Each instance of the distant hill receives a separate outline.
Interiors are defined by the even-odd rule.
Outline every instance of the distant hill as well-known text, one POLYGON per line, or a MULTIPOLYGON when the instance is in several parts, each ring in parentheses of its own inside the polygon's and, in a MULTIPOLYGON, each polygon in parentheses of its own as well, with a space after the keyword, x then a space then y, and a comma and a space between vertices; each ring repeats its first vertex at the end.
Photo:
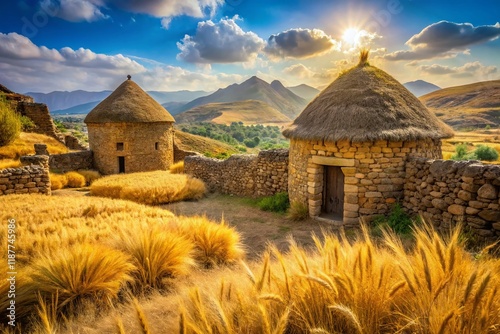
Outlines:
POLYGON ((317 89, 312 87, 305 84, 301 84, 301 85, 291 87, 287 87, 290 91, 308 101, 310 101, 320 93, 320 90, 317 89))
POLYGON ((429 109, 435 112, 438 117, 456 129, 468 127, 484 127, 488 125, 495 127, 500 126, 500 80, 481 82, 460 86, 451 87, 443 89, 425 95, 419 98, 429 109))
POLYGON ((184 132, 176 129, 175 134, 175 142, 178 147, 183 150, 197 152, 203 154, 209 154, 212 156, 216 156, 222 153, 227 153, 230 155, 238 152, 235 148, 227 144, 213 139, 195 135, 184 132))
POLYGON ((211 103, 232 102, 250 100, 256 100, 264 102, 276 109, 291 119, 295 118, 303 109, 308 104, 306 100, 296 95, 287 89, 280 83, 276 81, 271 85, 255 76, 240 84, 233 84, 223 89, 219 89, 214 93, 204 97, 198 98, 184 105, 179 111, 186 111, 199 106, 211 103))
POLYGON ((202 105, 176 115, 175 120, 179 123, 210 122, 229 125, 233 122, 242 122, 246 125, 258 124, 281 123, 288 123, 292 120, 276 109, 261 101, 253 100, 247 100, 245 101, 219 103, 211 103, 202 105))
MULTIPOLYGON (((68 92, 66 91, 57 91, 49 93, 42 93, 30 92, 26 94, 34 98, 35 102, 47 104, 51 113, 55 113, 59 114, 64 113, 81 113, 86 114, 97 104, 111 94, 111 91, 92 92, 81 90, 68 92)), ((149 94, 157 101, 161 104, 172 102, 179 102, 183 105, 191 100, 210 94, 210 92, 202 91, 191 91, 183 90, 181 91, 164 92, 160 91, 148 91, 149 94)))
POLYGON ((403 84, 406 88, 416 96, 418 97, 432 92, 441 89, 440 87, 428 82, 421 80, 415 80, 417 81, 408 82, 403 84))

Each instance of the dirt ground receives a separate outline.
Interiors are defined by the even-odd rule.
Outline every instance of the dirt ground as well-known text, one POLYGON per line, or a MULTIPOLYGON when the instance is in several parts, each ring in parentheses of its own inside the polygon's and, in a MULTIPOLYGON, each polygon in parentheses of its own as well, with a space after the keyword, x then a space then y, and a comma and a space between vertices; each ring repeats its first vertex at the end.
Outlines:
POLYGON ((248 258, 254 259, 265 250, 267 244, 271 242, 275 244, 280 250, 284 250, 288 249, 290 235, 300 245, 307 247, 314 245, 310 234, 314 233, 321 237, 322 231, 329 232, 334 231, 337 229, 331 224, 310 219, 298 222, 287 219, 285 214, 281 214, 270 212, 266 212, 261 210, 253 204, 251 199, 219 194, 210 194, 205 198, 199 201, 179 202, 161 206, 177 215, 184 216, 188 216, 205 215, 213 220, 219 221, 222 219, 230 225, 235 227, 242 236, 243 242, 247 251, 248 258))

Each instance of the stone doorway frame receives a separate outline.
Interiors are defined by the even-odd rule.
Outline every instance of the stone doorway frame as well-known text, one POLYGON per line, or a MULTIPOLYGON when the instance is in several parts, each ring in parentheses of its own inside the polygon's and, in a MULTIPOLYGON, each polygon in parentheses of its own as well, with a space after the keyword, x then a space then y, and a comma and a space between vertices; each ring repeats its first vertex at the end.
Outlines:
MULTIPOLYGON (((346 177, 345 168, 353 168, 355 165, 355 159, 349 159, 332 157, 318 156, 314 155, 310 160, 307 171, 308 175, 308 204, 310 216, 317 219, 325 219, 320 217, 322 211, 324 184, 324 166, 331 166, 342 167, 341 170, 346 177)), ((346 195, 349 190, 344 181, 344 204, 343 215, 345 221, 346 217, 346 195)))

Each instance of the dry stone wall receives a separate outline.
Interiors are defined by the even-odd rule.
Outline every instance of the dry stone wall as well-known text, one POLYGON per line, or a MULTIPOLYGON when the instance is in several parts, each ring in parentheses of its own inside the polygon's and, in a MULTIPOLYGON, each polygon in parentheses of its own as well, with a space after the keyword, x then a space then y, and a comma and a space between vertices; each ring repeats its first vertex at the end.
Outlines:
POLYGON ((403 206, 409 211, 415 213, 420 213, 440 228, 445 229, 462 222, 467 226, 480 238, 488 240, 500 237, 500 165, 484 165, 476 161, 451 161, 422 159, 417 158, 409 160, 406 167, 406 175, 403 206))
POLYGON ((255 197, 272 195, 279 192, 286 192, 288 181, 288 150, 269 150, 267 151, 262 151, 257 155, 234 155, 226 160, 221 160, 199 156, 187 156, 184 161, 184 169, 186 173, 203 180, 211 191, 216 191, 221 193, 255 197))
POLYGON ((49 175, 48 156, 33 156, 20 157, 24 166, 17 168, 9 168, 0 170, 0 195, 18 194, 39 193, 50 195, 51 193, 51 188, 49 175))
POLYGON ((73 171, 82 169, 86 170, 89 169, 93 169, 93 156, 92 151, 85 150, 87 151, 70 152, 70 153, 51 155, 49 157, 49 163, 50 169, 59 172, 64 173, 69 171, 73 171))

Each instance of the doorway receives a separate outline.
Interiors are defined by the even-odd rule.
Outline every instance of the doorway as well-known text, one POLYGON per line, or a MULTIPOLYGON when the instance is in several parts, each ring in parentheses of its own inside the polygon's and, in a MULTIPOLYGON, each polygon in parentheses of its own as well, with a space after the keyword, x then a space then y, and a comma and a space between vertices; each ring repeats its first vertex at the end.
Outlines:
POLYGON ((118 157, 119 173, 125 173, 125 157, 118 157))
POLYGON ((340 167, 334 166, 325 166, 324 174, 323 201, 322 210, 323 216, 336 220, 343 220, 344 202, 344 175, 340 167))

